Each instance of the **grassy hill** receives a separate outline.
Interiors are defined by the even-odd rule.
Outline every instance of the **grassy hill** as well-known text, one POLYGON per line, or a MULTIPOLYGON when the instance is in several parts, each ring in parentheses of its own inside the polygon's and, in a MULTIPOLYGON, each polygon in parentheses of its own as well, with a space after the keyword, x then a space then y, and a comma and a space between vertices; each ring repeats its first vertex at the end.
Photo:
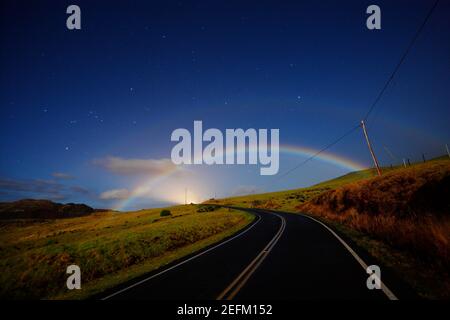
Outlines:
POLYGON ((450 298, 450 162, 447 156, 423 163, 419 163, 406 167, 383 168, 383 177, 378 177, 373 169, 355 172, 306 188, 286 191, 236 197, 207 201, 215 204, 262 208, 299 213, 307 213, 323 221, 351 239, 358 245, 387 265, 391 267, 423 297, 438 298, 450 298))
MULTIPOLYGON (((303 204, 299 204, 295 209, 300 212, 306 212, 336 225, 355 231, 379 242, 390 251, 400 254, 402 262, 391 260, 392 265, 403 273, 421 295, 437 298, 450 298, 450 161, 441 160, 390 171, 381 176, 349 183, 323 193, 303 204)), ((368 250, 381 259, 385 259, 386 254, 379 251, 380 245, 368 245, 368 250)))
MULTIPOLYGON (((167 208, 171 215, 161 216, 161 208, 126 213, 112 212, 94 212, 87 216, 64 219, 35 220, 31 219, 0 219, 0 298, 43 298, 48 299, 85 298, 162 266, 216 242, 236 232, 250 223, 254 216, 243 212, 207 206, 186 205, 167 208), (66 290, 66 267, 71 264, 79 264, 82 274, 82 290, 66 290)), ((330 225, 387 266, 391 267, 423 297, 440 298, 450 298, 449 256, 450 228, 449 197, 450 161, 444 158, 407 167, 384 168, 382 178, 376 177, 374 170, 365 170, 348 174, 307 188, 223 199, 210 200, 208 203, 263 208, 310 214, 330 225)))
POLYGON ((164 213, 168 216, 161 216, 161 209, 155 209, 124 213, 112 212, 102 212, 83 217, 40 221, 26 220, 0 220, 0 297, 4 299, 32 298, 47 299, 84 298, 108 288, 160 267, 229 236, 245 226, 253 220, 253 216, 243 212, 225 209, 205 210, 195 205, 168 207, 164 213), (72 264, 80 265, 82 276, 82 289, 70 291, 66 288, 66 267, 72 264))
POLYGON ((299 204, 303 203, 319 195, 326 191, 334 189, 345 184, 373 177, 377 174, 374 169, 368 169, 363 171, 353 172, 345 175, 310 187, 290 190, 266 193, 246 195, 220 199, 211 199, 205 202, 206 204, 228 205, 271 209, 275 209, 285 211, 290 211, 294 212, 299 204))
MULTIPOLYGON (((378 176, 375 169, 364 170, 353 172, 347 174, 309 187, 290 190, 256 194, 252 194, 219 199, 211 199, 203 203, 208 204, 212 204, 273 209, 294 212, 298 212, 298 206, 328 191, 337 189, 341 187, 355 182, 369 180, 378 176)), ((448 157, 440 157, 424 163, 417 163, 407 167, 399 166, 382 168, 384 178, 389 173, 399 172, 400 174, 404 170, 420 170, 428 167, 435 168, 435 166, 450 166, 450 161, 448 157)))

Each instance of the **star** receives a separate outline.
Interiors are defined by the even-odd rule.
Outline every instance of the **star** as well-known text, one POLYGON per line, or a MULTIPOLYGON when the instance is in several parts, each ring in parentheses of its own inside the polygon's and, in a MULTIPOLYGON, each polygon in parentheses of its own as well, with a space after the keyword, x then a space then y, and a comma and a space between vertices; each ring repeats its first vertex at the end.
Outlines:
POLYGON ((66 152, 67 151, 70 149, 67 145, 65 148, 66 152))

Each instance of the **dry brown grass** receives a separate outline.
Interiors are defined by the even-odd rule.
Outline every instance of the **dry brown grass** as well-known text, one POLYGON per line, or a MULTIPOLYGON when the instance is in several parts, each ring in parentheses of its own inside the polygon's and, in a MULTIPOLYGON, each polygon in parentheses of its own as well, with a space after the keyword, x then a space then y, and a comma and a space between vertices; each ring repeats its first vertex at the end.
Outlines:
MULTIPOLYGON (((442 277, 448 279, 448 271, 450 267, 450 167, 449 161, 437 161, 390 172, 383 176, 348 184, 334 190, 328 191, 297 207, 297 210, 318 216, 330 221, 335 221, 385 243, 394 248, 410 254, 424 263, 443 271, 447 275, 442 277)), ((450 292, 450 285, 447 284, 448 291, 450 292)))

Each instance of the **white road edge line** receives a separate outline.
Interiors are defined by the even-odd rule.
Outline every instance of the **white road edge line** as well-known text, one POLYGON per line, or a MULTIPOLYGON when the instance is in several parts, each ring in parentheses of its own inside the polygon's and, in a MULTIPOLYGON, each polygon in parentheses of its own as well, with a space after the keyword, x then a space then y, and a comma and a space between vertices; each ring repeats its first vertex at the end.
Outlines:
MULTIPOLYGON (((338 235, 329 227, 325 224, 319 220, 316 219, 308 215, 300 213, 301 216, 308 218, 318 223, 324 227, 335 237, 339 240, 339 241, 352 255, 355 258, 365 271, 367 270, 368 266, 350 246, 338 235)), ((391 300, 399 300, 396 296, 384 283, 380 278, 381 285, 381 289, 386 296, 391 300)))
POLYGON ((184 260, 177 264, 173 266, 144 279, 118 291, 107 296, 100 300, 106 300, 115 296, 121 293, 139 285, 161 275, 182 265, 207 253, 243 235, 253 228, 257 224, 261 221, 261 217, 258 213, 257 216, 258 220, 245 230, 236 235, 231 238, 212 247, 193 256, 188 259, 184 260))

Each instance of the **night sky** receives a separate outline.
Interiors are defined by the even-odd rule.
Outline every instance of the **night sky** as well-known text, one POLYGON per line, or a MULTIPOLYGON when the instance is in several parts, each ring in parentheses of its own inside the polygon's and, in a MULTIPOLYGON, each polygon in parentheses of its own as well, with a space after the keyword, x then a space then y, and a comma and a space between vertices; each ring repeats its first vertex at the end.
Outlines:
MULTIPOLYGON (((193 129, 193 120, 202 120, 204 128, 280 128, 280 144, 318 150, 358 123, 363 117, 390 75, 431 6, 433 1, 228 1, 2 1, 0 5, 0 107, 0 201, 28 198, 41 198, 64 202, 83 202, 94 206, 127 210, 184 202, 184 189, 188 188, 188 201, 200 201, 214 196, 218 197, 307 186, 348 172, 355 168, 336 161, 318 158, 281 179, 276 176, 259 176, 259 166, 188 166, 174 169, 169 159, 174 143, 170 141, 171 132, 178 128, 193 129), (366 29, 366 7, 372 4, 380 5, 382 13, 382 30, 366 29), (66 29, 66 9, 71 3, 81 7, 82 30, 66 29)), ((392 83, 368 120, 369 131, 381 163, 385 165, 400 163, 404 157, 415 161, 445 154, 445 143, 450 144, 450 1, 443 0, 438 6, 392 83)), ((359 129, 328 151, 329 155, 367 167, 373 164, 359 129)), ((279 176, 311 154, 281 152, 279 176)))

